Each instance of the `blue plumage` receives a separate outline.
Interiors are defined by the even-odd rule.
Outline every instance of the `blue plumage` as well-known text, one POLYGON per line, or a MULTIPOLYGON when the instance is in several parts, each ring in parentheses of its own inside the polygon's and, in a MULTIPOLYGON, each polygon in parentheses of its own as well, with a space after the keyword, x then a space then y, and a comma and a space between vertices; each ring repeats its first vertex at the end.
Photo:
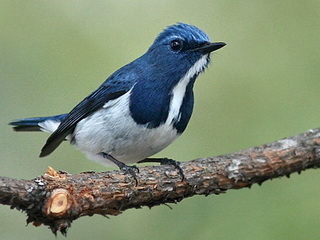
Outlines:
POLYGON ((51 134, 41 151, 40 157, 47 156, 57 148, 63 140, 67 139, 78 149, 86 154, 88 158, 92 159, 106 165, 113 163, 123 169, 127 163, 134 163, 149 157, 166 147, 179 136, 185 129, 191 116, 194 102, 193 93, 193 88, 196 78, 208 66, 210 59, 210 53, 224 46, 223 42, 210 43, 209 38, 203 31, 194 26, 182 23, 178 23, 169 27, 160 33, 146 53, 134 61, 121 68, 111 75, 101 86, 82 101, 67 114, 58 115, 49 117, 22 119, 10 123, 18 131, 45 131, 51 134))
POLYGON ((66 114, 60 114, 62 115, 58 115, 47 117, 41 117, 29 118, 21 119, 11 122, 10 125, 14 125, 14 130, 17 131, 41 131, 41 126, 40 128, 39 123, 44 122, 49 120, 52 121, 59 122, 59 123, 68 115, 66 114))

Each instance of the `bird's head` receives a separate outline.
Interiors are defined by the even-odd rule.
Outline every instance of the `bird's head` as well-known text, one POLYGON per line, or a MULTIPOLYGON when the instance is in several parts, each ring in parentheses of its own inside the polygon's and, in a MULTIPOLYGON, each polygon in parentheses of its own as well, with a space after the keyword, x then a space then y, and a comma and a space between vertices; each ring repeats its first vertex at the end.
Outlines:
POLYGON ((207 34, 195 26, 182 23, 178 23, 178 24, 170 26, 160 33, 146 54, 148 58, 149 63, 165 72, 180 76, 186 74, 188 70, 193 68, 193 75, 196 75, 203 71, 210 61, 210 53, 226 45, 225 43, 219 42, 211 43, 207 34))

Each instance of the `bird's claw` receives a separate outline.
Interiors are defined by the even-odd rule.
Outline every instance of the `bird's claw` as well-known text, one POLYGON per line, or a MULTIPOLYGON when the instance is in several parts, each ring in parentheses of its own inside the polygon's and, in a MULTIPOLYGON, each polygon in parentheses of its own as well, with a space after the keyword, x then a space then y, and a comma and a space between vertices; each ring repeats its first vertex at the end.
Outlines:
POLYGON ((129 166, 122 162, 118 160, 109 154, 104 152, 102 152, 101 155, 105 158, 109 160, 119 167, 120 170, 124 171, 125 174, 127 175, 127 174, 131 175, 134 179, 137 187, 138 183, 136 172, 139 173, 139 168, 137 166, 133 165, 134 166, 129 166))
POLYGON ((180 162, 175 160, 166 158, 162 158, 160 164, 163 165, 170 165, 174 166, 177 171, 178 171, 180 176, 181 176, 183 182, 185 180, 185 176, 183 171, 181 167, 180 166, 180 162))
POLYGON ((129 166, 124 164, 124 165, 120 167, 120 171, 121 170, 127 175, 131 175, 134 179, 136 183, 136 187, 138 184, 138 182, 136 173, 139 173, 139 168, 137 166, 133 165, 134 166, 129 166))

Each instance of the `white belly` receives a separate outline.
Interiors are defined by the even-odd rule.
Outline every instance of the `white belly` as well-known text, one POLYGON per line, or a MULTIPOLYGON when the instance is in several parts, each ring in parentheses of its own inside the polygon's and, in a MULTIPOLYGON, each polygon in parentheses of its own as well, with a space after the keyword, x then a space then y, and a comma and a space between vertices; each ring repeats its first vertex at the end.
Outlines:
POLYGON ((73 143, 76 148, 85 153, 88 158, 105 165, 114 166, 110 161, 102 157, 101 152, 107 153, 120 161, 128 164, 137 162, 146 158, 162 150, 175 140, 179 135, 173 127, 171 123, 167 122, 154 129, 147 128, 145 125, 137 125, 129 113, 129 107, 128 105, 130 92, 129 92, 119 98, 108 102, 103 108, 92 115, 84 119, 78 123, 76 128, 72 137, 74 139, 73 143))

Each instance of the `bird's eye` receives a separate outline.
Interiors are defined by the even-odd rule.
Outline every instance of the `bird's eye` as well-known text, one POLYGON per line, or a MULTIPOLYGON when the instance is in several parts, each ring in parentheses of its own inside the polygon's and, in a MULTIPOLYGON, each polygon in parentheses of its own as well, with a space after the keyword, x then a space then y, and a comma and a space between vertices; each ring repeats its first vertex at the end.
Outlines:
POLYGON ((182 42, 183 41, 178 40, 174 40, 170 42, 170 47, 173 51, 177 51, 181 50, 183 45, 182 42))

